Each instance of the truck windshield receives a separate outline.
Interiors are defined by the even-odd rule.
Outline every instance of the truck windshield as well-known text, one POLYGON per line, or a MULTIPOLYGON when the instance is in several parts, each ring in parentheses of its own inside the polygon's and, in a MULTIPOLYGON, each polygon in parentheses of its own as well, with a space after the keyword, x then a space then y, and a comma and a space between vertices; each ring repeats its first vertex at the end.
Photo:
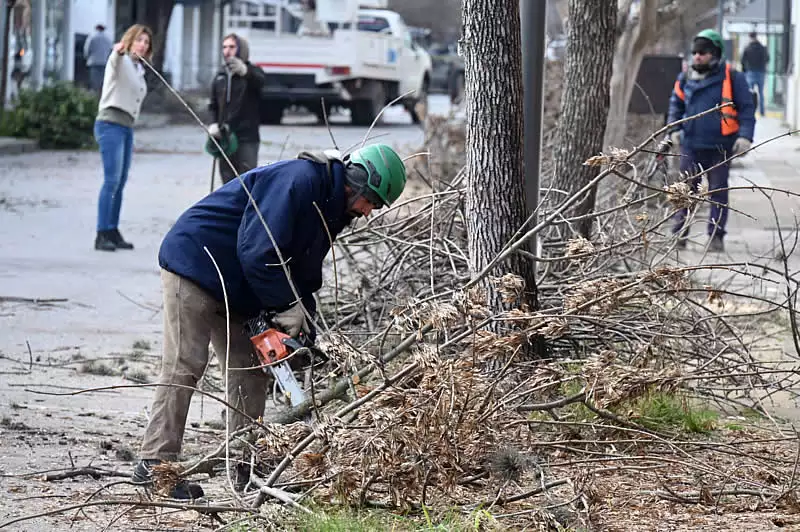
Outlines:
POLYGON ((360 31, 379 32, 377 33, 390 31, 390 26, 387 19, 380 17, 359 16, 357 29, 360 31))

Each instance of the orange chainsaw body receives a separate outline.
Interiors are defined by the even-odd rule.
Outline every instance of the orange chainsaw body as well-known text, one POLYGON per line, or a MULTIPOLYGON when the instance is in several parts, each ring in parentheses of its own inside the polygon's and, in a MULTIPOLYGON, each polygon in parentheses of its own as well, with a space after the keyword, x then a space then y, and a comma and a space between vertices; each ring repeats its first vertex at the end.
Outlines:
POLYGON ((262 364, 275 364, 285 358, 290 354, 289 349, 283 340, 292 340, 291 336, 281 332, 274 328, 270 328, 264 332, 250 338, 251 341, 262 364))

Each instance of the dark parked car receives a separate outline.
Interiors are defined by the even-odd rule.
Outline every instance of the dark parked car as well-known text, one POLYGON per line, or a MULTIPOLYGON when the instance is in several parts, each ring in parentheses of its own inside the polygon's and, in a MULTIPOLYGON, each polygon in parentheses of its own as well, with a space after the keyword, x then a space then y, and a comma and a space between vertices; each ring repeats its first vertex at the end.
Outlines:
POLYGON ((430 90, 433 92, 441 92, 445 93, 449 92, 450 77, 455 64, 461 63, 461 58, 458 56, 455 44, 449 44, 437 43, 428 48, 428 52, 431 56, 432 64, 430 90))

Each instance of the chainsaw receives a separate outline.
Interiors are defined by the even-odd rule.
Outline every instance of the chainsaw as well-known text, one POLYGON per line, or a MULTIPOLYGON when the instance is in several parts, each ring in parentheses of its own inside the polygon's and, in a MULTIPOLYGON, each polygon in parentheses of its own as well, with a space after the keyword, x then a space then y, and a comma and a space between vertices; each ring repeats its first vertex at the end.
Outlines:
POLYGON ((288 399, 293 408, 306 401, 306 395, 302 387, 296 378, 290 363, 297 352, 302 349, 312 349, 313 341, 301 331, 296 338, 281 331, 273 322, 274 312, 262 311, 258 316, 245 322, 245 331, 248 335, 253 345, 261 367, 265 373, 271 372, 278 384, 282 392, 288 399))

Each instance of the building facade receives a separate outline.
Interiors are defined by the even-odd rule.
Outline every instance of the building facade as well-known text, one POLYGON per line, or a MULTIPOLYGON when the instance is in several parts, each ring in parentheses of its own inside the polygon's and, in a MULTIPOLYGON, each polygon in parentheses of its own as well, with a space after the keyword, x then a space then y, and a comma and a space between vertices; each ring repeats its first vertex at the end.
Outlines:
MULTIPOLYGON (((88 80, 83 55, 83 45, 97 24, 104 24, 108 35, 114 40, 119 39, 126 28, 139 18, 143 5, 143 0, 18 0, 9 21, 5 20, 6 9, 0 9, 0 36, 6 23, 11 25, 9 35, 8 79, 6 101, 10 101, 20 88, 38 88, 49 82, 68 80, 84 85, 88 80)), ((177 90, 203 89, 208 86, 219 63, 221 28, 221 0, 178 0, 170 18, 165 51, 164 70, 177 90)))

